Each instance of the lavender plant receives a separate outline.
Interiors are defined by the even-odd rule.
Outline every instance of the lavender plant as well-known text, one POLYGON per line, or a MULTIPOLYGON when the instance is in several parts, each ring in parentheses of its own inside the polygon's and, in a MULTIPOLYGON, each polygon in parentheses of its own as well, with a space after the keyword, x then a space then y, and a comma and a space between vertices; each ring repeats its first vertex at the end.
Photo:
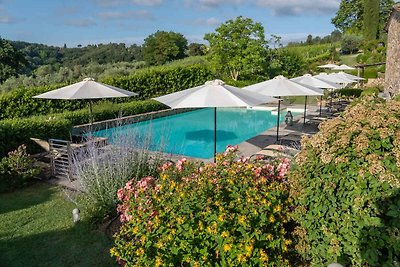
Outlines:
POLYGON ((130 179, 138 180, 145 176, 157 176, 157 170, 161 163, 166 160, 165 154, 161 153, 162 143, 156 150, 151 143, 151 131, 145 136, 141 136, 133 130, 123 133, 118 133, 113 139, 113 145, 100 146, 94 142, 90 142, 85 148, 74 151, 72 158, 72 170, 83 192, 82 196, 79 202, 89 213, 93 217, 99 219, 103 218, 108 215, 114 215, 117 201, 117 190, 123 186, 130 179))

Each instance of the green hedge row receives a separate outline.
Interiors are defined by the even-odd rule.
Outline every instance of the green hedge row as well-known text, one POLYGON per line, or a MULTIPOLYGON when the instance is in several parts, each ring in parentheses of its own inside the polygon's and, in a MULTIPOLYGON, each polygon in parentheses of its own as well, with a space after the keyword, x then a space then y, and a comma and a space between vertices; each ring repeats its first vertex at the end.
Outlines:
MULTIPOLYGON (((47 115, 35 116, 24 118, 0 120, 0 157, 4 156, 10 151, 15 150, 20 144, 26 144, 29 153, 36 153, 41 151, 40 147, 32 142, 29 138, 33 137, 47 140, 50 138, 55 138, 69 140, 71 130, 73 125, 84 124, 89 122, 89 114, 88 109, 82 109, 80 110, 72 111, 47 115)), ((95 120, 103 120, 116 118, 121 115, 126 116, 150 112, 167 108, 165 105, 152 100, 140 101, 116 104, 110 103, 105 103, 95 106, 93 110, 93 115, 95 120)))
POLYGON ((213 78, 212 72, 208 67, 200 65, 192 65, 194 66, 182 67, 161 67, 149 69, 145 71, 137 71, 134 75, 116 78, 112 78, 104 80, 105 83, 138 93, 140 99, 146 99, 166 94, 175 92, 192 87, 200 85, 213 78))
MULTIPOLYGON (((206 81, 212 79, 212 74, 210 69, 201 65, 194 65, 185 67, 174 66, 170 67, 156 67, 144 70, 140 70, 129 76, 114 78, 103 80, 101 82, 139 93, 139 96, 134 98, 114 99, 112 101, 117 103, 131 101, 135 99, 146 99, 184 89, 202 84, 206 81)), ((34 99, 33 96, 64 86, 65 84, 56 85, 33 88, 22 88, 0 95, 0 119, 20 118, 35 115, 41 115, 71 111, 83 108, 87 106, 87 101, 81 100, 54 100, 34 99)))

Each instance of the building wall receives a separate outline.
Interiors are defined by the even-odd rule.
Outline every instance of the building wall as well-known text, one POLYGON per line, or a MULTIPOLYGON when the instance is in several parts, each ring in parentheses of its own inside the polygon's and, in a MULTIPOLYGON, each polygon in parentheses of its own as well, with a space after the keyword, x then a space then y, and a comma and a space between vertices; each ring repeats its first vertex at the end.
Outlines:
POLYGON ((387 51, 386 67, 385 78, 385 93, 392 95, 396 95, 400 94, 400 6, 395 6, 393 10, 387 25, 388 32, 387 51))

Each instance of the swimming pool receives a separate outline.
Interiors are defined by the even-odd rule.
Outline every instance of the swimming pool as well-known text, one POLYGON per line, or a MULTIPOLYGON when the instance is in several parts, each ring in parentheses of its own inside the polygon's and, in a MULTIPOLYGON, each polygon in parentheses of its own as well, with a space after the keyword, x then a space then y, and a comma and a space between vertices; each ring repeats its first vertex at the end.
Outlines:
MULTIPOLYGON (((97 131, 92 134, 95 136, 107 137, 112 145, 125 136, 133 135, 128 133, 134 133, 135 139, 140 140, 145 140, 151 150, 160 150, 167 153, 176 154, 199 158, 210 158, 213 156, 214 142, 214 112, 212 108, 206 108, 155 119, 121 126, 97 131)), ((276 126, 277 116, 272 114, 267 110, 255 110, 243 108, 217 108, 217 152, 223 152, 227 145, 236 145, 245 141, 259 134, 268 129, 276 126)), ((284 120, 285 112, 281 112, 281 122, 284 120)))

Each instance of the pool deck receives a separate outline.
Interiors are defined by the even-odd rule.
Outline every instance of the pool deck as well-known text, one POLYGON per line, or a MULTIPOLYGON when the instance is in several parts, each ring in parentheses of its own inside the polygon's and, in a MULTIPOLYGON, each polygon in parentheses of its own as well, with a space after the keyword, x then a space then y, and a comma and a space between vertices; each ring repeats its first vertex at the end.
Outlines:
MULTIPOLYGON (((276 141, 276 126, 263 132, 258 135, 243 142, 238 145, 241 155, 246 156, 251 156, 263 149, 265 147, 272 144, 281 143, 276 141)), ((318 132, 318 128, 316 124, 303 124, 303 114, 300 114, 294 117, 294 122, 292 126, 287 126, 284 121, 279 125, 279 137, 290 133, 303 134, 314 134, 318 132)), ((307 105, 307 113, 306 117, 314 115, 314 116, 319 115, 319 107, 312 105, 307 105)), ((304 110, 304 105, 295 105, 290 107, 290 109, 300 110, 304 110)), ((286 113, 286 110, 281 111, 286 113)))

